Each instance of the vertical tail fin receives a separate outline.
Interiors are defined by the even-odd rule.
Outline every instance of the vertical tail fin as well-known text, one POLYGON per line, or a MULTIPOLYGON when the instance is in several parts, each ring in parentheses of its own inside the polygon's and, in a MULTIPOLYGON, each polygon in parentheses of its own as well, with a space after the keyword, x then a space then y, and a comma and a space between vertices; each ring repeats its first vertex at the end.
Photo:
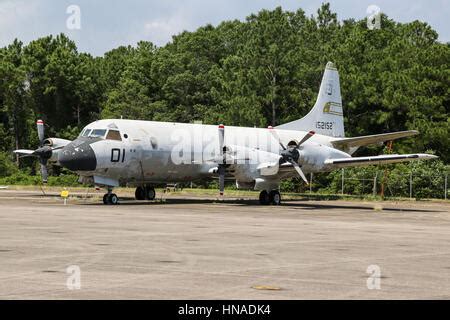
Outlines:
POLYGON ((279 129, 306 131, 312 130, 319 134, 335 137, 345 137, 344 127, 342 101, 341 97, 339 75, 337 70, 332 62, 328 62, 325 69, 316 103, 309 113, 304 118, 278 126, 279 129))

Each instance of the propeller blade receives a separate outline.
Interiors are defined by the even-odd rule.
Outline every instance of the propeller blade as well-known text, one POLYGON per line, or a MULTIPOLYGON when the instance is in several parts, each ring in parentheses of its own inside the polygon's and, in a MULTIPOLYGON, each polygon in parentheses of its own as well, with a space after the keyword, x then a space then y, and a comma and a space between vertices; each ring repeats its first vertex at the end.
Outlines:
POLYGON ((284 150, 288 149, 282 144, 281 140, 278 134, 274 129, 273 127, 269 126, 268 128, 273 137, 277 140, 279 144, 282 148, 284 150))
POLYGON ((13 153, 21 155, 32 156, 34 152, 34 150, 18 149, 19 150, 14 150, 13 153))
POLYGON ((219 130, 219 153, 221 157, 223 155, 224 143, 224 130, 225 128, 223 124, 220 124, 218 128, 219 130))
POLYGON ((219 177, 219 186, 220 196, 223 196, 224 194, 225 176, 225 168, 223 166, 219 166, 219 171, 218 169, 219 177))
POLYGON ((47 183, 48 179, 48 173, 46 165, 47 164, 47 160, 41 158, 40 161, 41 176, 42 178, 43 183, 47 183))
POLYGON ((30 154, 31 155, 27 154, 26 154, 24 155, 19 155, 19 159, 26 158, 35 157, 37 156, 30 154))
POLYGON ((300 176, 305 182, 308 186, 309 184, 309 183, 306 177, 300 167, 298 163, 294 161, 291 161, 293 162, 289 162, 293 165, 294 168, 300 176))
POLYGON ((37 120, 36 125, 37 125, 37 129, 40 145, 42 148, 45 137, 44 132, 44 122, 41 120, 37 120))
POLYGON ((298 146, 300 146, 308 140, 315 135, 315 132, 313 131, 311 131, 307 133, 304 137, 298 144, 298 146))

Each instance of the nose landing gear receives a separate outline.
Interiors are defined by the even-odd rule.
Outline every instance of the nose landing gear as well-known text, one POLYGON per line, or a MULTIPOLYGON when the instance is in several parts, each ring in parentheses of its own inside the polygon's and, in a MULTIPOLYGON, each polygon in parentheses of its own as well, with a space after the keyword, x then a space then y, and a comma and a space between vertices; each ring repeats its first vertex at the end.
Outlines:
POLYGON ((116 205, 119 203, 119 199, 117 195, 113 193, 112 194, 112 190, 108 190, 108 193, 103 196, 103 203, 106 205, 116 205))
POLYGON ((267 192, 266 190, 262 190, 259 196, 259 201, 261 205, 271 205, 269 204, 276 205, 280 205, 281 203, 281 197, 280 193, 276 190, 271 190, 273 191, 267 192))

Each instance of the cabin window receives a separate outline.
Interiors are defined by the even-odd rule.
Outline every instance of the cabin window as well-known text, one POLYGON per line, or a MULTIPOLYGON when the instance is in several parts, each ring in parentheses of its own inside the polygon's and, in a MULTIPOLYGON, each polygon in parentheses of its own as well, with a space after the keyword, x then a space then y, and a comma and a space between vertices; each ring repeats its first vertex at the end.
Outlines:
POLYGON ((82 134, 82 137, 86 137, 89 136, 89 135, 91 131, 91 129, 85 129, 82 134))
POLYGON ((89 137, 96 138, 103 138, 105 135, 107 130, 105 129, 93 129, 91 133, 90 132, 89 137))
POLYGON ((108 140, 114 140, 121 141, 122 139, 121 140, 121 135, 119 131, 117 130, 109 130, 107 135, 106 138, 108 140))

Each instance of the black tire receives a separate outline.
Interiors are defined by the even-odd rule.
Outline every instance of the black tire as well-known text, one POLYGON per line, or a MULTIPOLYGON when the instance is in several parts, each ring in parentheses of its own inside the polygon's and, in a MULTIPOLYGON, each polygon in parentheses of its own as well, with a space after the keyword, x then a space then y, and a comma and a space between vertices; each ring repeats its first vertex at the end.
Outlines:
POLYGON ((273 205, 280 205, 281 203, 281 197, 280 193, 276 190, 272 190, 269 195, 269 202, 273 205))
POLYGON ((119 200, 119 199, 116 194, 110 194, 108 198, 108 200, 109 204, 116 205, 118 204, 119 200))
POLYGON ((263 190, 263 192, 262 190, 259 196, 259 201, 261 205, 269 205, 270 203, 270 199, 269 195, 267 191, 263 190))
POLYGON ((110 195, 106 194, 103 196, 103 202, 105 205, 109 204, 108 200, 108 196, 110 195))
POLYGON ((154 188, 152 187, 146 187, 146 199, 149 200, 154 200, 156 196, 156 193, 154 188))
POLYGON ((135 193, 135 199, 138 200, 145 200, 146 198, 146 192, 144 188, 139 186, 139 187, 136 188, 135 193))

